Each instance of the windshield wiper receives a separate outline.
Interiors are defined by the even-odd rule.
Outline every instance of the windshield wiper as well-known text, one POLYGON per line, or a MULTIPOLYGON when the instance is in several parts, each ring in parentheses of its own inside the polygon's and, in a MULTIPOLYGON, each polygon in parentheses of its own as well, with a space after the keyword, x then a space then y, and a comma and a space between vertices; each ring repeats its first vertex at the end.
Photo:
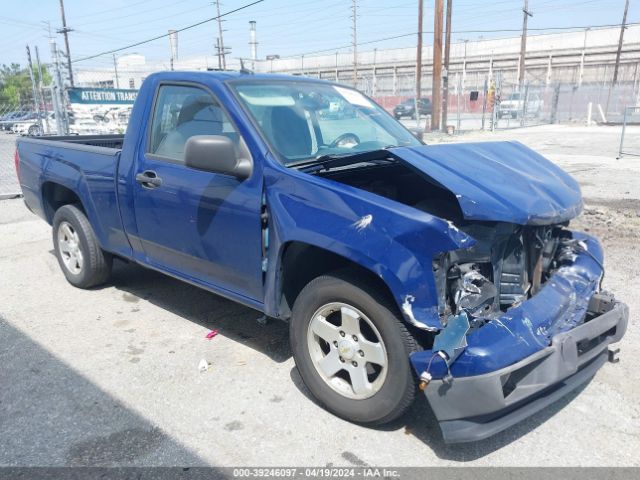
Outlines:
POLYGON ((329 154, 321 155, 314 159, 303 164, 294 165, 295 168, 307 173, 312 173, 323 170, 327 170, 333 168, 345 166, 357 163, 370 162, 378 160, 387 160, 389 157, 389 152, 385 149, 379 149, 370 151, 341 154, 329 154))

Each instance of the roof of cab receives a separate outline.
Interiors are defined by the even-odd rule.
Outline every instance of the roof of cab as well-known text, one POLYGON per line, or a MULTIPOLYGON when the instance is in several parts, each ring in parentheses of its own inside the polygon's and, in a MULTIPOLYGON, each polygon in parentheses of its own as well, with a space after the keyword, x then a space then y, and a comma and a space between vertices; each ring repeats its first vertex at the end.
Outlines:
POLYGON ((267 73, 249 73, 234 71, 163 71, 151 74, 148 78, 154 77, 163 80, 201 81, 209 81, 213 79, 221 82, 241 80, 266 80, 270 81, 277 80, 283 80, 309 82, 333 83, 325 80, 301 76, 267 73))

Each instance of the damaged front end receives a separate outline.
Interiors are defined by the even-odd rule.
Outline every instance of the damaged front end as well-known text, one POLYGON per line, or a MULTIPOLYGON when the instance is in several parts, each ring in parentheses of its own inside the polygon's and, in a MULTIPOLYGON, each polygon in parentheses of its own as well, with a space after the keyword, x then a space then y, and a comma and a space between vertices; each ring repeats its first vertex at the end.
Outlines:
POLYGON ((627 307, 599 289, 604 274, 602 249, 596 238, 566 229, 569 222, 582 211, 582 200, 579 185, 567 173, 534 151, 516 142, 488 142, 392 149, 394 156, 431 183, 431 191, 440 188, 455 195, 455 206, 446 196, 419 203, 416 207, 451 221, 475 242, 460 249, 441 253, 434 258, 433 273, 438 299, 438 311, 441 327, 431 348, 411 355, 411 361, 442 430, 445 441, 451 443, 479 440, 490 436, 531 415, 591 378, 610 355, 608 345, 621 339, 625 332, 628 319, 627 307))
POLYGON ((477 241, 472 247, 440 254, 434 259, 433 270, 439 298, 438 311, 443 327, 435 337, 432 348, 412 354, 411 360, 425 394, 438 420, 446 443, 475 441, 491 436, 543 408, 590 379, 612 354, 607 345, 620 340, 625 333, 628 317, 627 307, 599 288, 604 275, 602 248, 596 239, 583 233, 570 231, 563 225, 535 226, 504 223, 467 222, 460 229, 477 241))
POLYGON ((433 361, 429 373, 435 378, 442 378, 448 373, 454 376, 478 375, 506 366, 523 357, 549 345, 553 335, 573 328, 585 320, 590 298, 598 292, 602 275, 602 252, 598 241, 584 234, 569 231, 561 226, 535 227, 501 224, 471 224, 464 229, 478 241, 470 248, 443 253, 435 259, 433 269, 439 295, 439 312, 443 328, 435 338, 433 352, 444 350, 449 354, 447 361, 433 361), (469 325, 462 338, 451 338, 445 333, 455 324, 461 322, 469 325), (448 353, 459 349, 462 343, 466 347, 454 356, 448 353))
POLYGON ((438 308, 443 327, 435 337, 433 348, 412 354, 411 362, 421 381, 421 386, 440 424, 445 440, 450 443, 480 440, 496 433, 544 407, 591 378, 609 356, 608 345, 619 340, 625 332, 628 314, 626 306, 615 301, 611 295, 599 291, 603 275, 603 254, 599 242, 593 237, 566 229, 563 225, 535 226, 501 223, 471 222, 460 228, 477 241, 471 248, 442 253, 434 261, 433 269, 439 297, 438 308))
POLYGON ((566 226, 583 210, 579 185, 564 170, 518 142, 488 142, 398 148, 367 153, 358 159, 364 165, 356 168, 318 170, 315 174, 392 201, 379 200, 377 204, 410 206, 414 214, 394 206, 397 212, 403 211, 402 221, 396 221, 397 214, 386 219, 359 215, 353 229, 362 248, 381 259, 373 268, 374 272, 383 263, 394 275, 379 274, 390 287, 407 322, 429 334, 425 349, 409 357, 443 432, 444 440, 451 443, 479 440, 488 437, 531 415, 591 378, 609 355, 608 345, 619 340, 626 330, 628 308, 601 290, 603 255, 599 242, 591 236, 569 230, 566 226), (375 242, 392 248, 370 248, 361 244, 378 234, 393 235, 393 242, 375 242), (446 244, 456 243, 456 247, 442 248, 446 244))

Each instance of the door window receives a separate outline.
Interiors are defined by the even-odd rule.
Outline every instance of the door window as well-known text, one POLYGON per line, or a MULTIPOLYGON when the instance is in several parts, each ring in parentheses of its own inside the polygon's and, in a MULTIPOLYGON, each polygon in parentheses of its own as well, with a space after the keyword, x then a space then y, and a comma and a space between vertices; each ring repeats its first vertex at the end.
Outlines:
POLYGON ((227 115, 216 100, 206 91, 196 87, 180 85, 162 85, 158 91, 152 124, 148 153, 166 159, 180 163, 184 163, 184 151, 187 140, 192 136, 199 135, 223 135, 229 137, 237 146, 239 139, 239 135, 227 115))

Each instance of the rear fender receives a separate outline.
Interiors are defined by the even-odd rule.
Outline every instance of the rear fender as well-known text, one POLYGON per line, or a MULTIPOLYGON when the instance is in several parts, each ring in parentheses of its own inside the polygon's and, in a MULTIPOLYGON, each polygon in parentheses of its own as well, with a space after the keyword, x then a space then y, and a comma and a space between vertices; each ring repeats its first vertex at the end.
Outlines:
MULTIPOLYGON (((100 245, 103 249, 107 249, 108 243, 108 234, 101 221, 92 197, 86 177, 77 165, 61 161, 49 161, 48 164, 45 163, 40 184, 40 192, 44 192, 42 186, 48 182, 58 184, 70 190, 76 194, 80 200, 81 205, 88 218, 100 245)), ((103 180, 110 183, 103 187, 113 189, 113 178, 103 180)), ((51 224, 53 220, 53 213, 50 218, 45 219, 51 224)), ((42 200, 43 212, 45 212, 44 206, 45 202, 43 197, 42 200)))

